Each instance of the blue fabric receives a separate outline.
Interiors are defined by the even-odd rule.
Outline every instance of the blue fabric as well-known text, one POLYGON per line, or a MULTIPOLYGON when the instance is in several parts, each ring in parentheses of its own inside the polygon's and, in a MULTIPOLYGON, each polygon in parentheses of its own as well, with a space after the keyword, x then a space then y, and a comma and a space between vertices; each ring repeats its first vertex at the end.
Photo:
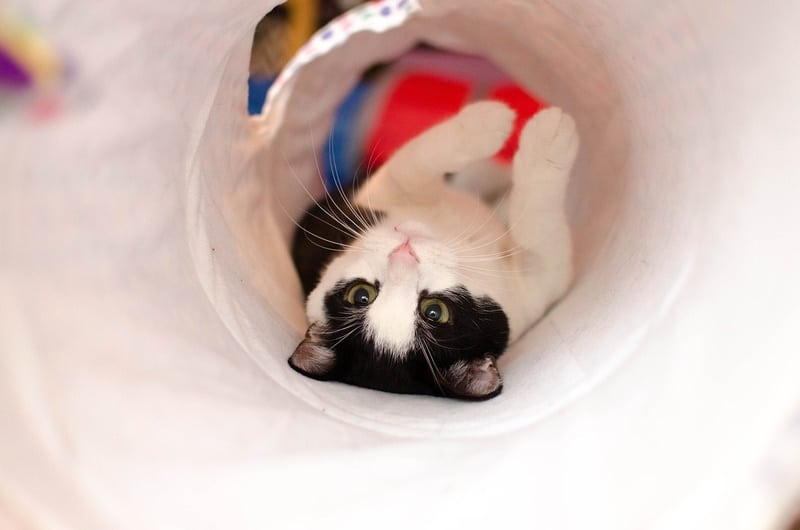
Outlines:
MULTIPOLYGON (((358 168, 362 155, 362 151, 359 146, 353 146, 354 129, 358 121, 358 116, 365 98, 369 92, 369 84, 362 82, 355 86, 339 107, 336 114, 332 130, 327 140, 322 147, 321 155, 321 167, 328 189, 334 189, 338 186, 346 187, 351 181, 358 168)), ((250 77, 248 81, 248 111, 250 115, 260 114, 262 110, 268 91, 275 78, 258 78, 250 77)))
POLYGON ((266 97, 267 92, 274 81, 274 77, 264 78, 250 77, 248 80, 248 114, 253 115, 260 114, 262 110, 266 97))
POLYGON ((338 186, 345 187, 350 183, 356 172, 362 156, 361 146, 355 146, 353 138, 358 120, 358 116, 365 98, 369 92, 369 85, 363 82, 356 85, 338 109, 330 136, 323 148, 322 157, 323 161, 322 168, 329 189, 334 189, 338 186))

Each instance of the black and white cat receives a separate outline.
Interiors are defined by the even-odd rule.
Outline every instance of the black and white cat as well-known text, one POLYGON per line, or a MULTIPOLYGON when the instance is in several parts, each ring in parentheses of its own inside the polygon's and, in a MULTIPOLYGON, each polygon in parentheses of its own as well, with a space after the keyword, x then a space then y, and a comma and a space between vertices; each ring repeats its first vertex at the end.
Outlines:
POLYGON ((496 359, 565 292, 572 278, 572 244, 564 207, 566 189, 579 144, 573 119, 556 107, 540 111, 524 126, 512 168, 512 181, 506 221, 481 198, 448 185, 444 176, 495 154, 506 141, 515 120, 514 112, 501 103, 484 101, 465 106, 461 112, 409 141, 349 199, 335 192, 307 211, 293 242, 293 256, 307 296, 306 312, 311 326, 288 362, 297 371, 314 379, 331 380, 392 392, 429 394, 476 400, 492 398, 503 390, 496 359))

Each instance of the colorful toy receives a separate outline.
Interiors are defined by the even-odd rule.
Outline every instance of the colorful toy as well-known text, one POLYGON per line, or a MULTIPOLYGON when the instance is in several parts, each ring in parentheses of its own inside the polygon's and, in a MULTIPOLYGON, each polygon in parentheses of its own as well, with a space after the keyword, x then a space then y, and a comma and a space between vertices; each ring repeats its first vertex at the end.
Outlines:
POLYGON ((32 87, 43 88, 55 86, 62 78, 65 70, 63 62, 50 42, 28 25, 17 19, 4 15, 0 15, 0 86, 12 89, 20 89, 32 87))

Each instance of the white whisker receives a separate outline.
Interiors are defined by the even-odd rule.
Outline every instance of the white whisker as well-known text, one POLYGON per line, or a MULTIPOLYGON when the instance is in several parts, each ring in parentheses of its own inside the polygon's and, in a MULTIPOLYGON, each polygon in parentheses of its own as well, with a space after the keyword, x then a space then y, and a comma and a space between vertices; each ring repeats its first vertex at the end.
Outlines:
POLYGON ((444 377, 441 373, 437 366, 433 357, 428 347, 424 342, 420 342, 421 351, 424 359, 430 370, 433 377, 435 383, 439 389, 440 393, 445 394, 445 392, 441 385, 440 381, 444 381, 444 377))
MULTIPOLYGON (((361 230, 359 230, 359 223, 352 218, 339 206, 335 200, 330 201, 336 209, 349 223, 345 223, 339 219, 339 221, 347 225, 350 230, 358 238, 361 234, 361 230)), ((327 186, 316 156, 317 149, 313 133, 309 128, 308 132, 311 142, 313 151, 315 155, 313 159, 317 171, 317 175, 323 187, 327 190, 327 186)), ((327 212, 331 215, 338 219, 338 216, 334 216, 332 212, 327 212)), ((337 185, 337 192, 341 187, 337 185)), ((346 201, 346 199, 342 194, 342 198, 346 201)), ((329 190, 327 195, 330 195, 329 190)))
MULTIPOLYGON (((318 208, 329 215, 340 226, 335 226, 324 220, 314 215, 309 213, 314 218, 336 230, 342 229, 347 232, 351 233, 354 237, 358 237, 360 234, 345 223, 330 211, 326 210, 318 201, 303 183, 297 174, 293 166, 289 163, 284 154, 284 161, 289 168, 295 180, 300 186, 306 194, 318 208)), ((292 218, 287 211, 287 216, 292 219, 292 218)))

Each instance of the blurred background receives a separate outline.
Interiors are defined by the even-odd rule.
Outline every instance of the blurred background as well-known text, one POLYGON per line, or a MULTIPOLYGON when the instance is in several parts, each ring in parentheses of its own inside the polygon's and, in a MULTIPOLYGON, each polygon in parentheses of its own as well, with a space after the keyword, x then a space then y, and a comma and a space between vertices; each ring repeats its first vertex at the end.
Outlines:
MULTIPOLYGON (((299 451, 314 444, 291 420, 311 416, 310 407, 299 409, 274 388, 264 390, 251 365, 218 354, 238 347, 224 332, 188 319, 177 303, 185 277, 192 276, 191 263, 182 238, 187 215, 169 194, 175 185, 148 180, 160 171, 172 178, 197 170, 196 165, 170 159, 171 139, 189 130, 179 148, 191 152, 198 135, 190 120, 219 104, 202 96, 184 100, 194 82, 192 67, 220 70, 228 57, 218 50, 226 32, 255 25, 246 86, 236 87, 250 116, 260 115, 270 88, 298 50, 331 21, 364 2, 341 0, 288 0, 257 21, 242 13, 218 33, 181 27, 184 14, 161 2, 97 3, 84 19, 71 13, 66 3, 41 2, 36 11, 21 3, 0 6, 0 139, 2 224, 0 230, 0 375, 4 394, 0 395, 0 462, 6 478, 0 477, 0 528, 17 528, 3 519, 3 508, 19 501, 14 489, 24 476, 26 491, 47 490, 30 465, 78 473, 89 459, 100 477, 107 463, 120 464, 143 484, 137 493, 158 486, 193 507, 195 498, 170 482, 169 466, 187 451, 196 450, 198 465, 179 470, 192 479, 199 468, 216 477, 229 447, 252 444, 256 460, 268 452, 244 425, 264 425, 264 432, 285 432, 296 445, 274 440, 268 449, 299 451), (145 394, 160 376, 165 387, 188 396, 197 384, 201 412, 187 420, 186 432, 212 432, 230 437, 218 446, 204 438, 183 439, 177 419, 187 418, 177 406, 171 421, 158 418, 176 395, 154 391, 152 401, 132 391, 122 397, 111 384, 120 365, 119 381, 135 381, 130 387, 145 394), (180 64, 190 65, 176 84, 143 83, 133 103, 109 88, 108 79, 132 86, 143 74, 123 68, 139 49, 146 49, 153 79, 180 64), (249 404, 253 394, 274 392, 278 421, 266 421, 259 402, 237 428, 226 422, 229 410, 214 411, 213 397, 249 404), (202 348, 193 346, 184 363, 159 355, 181 349, 187 337, 201 337, 215 364, 201 364, 202 348), (142 412, 108 427, 126 398, 141 404, 142 412), (24 467, 11 469, 33 438, 45 440, 43 453, 33 453, 24 467), (124 202, 136 185, 149 192, 154 205, 124 202), (57 419, 53 428, 46 422, 14 422, 16 413, 57 419), (140 462, 127 457, 151 443, 153 455, 168 447, 162 463, 142 449, 140 462), (140 475, 140 468, 151 464, 165 471, 156 480, 140 475), (132 141, 107 140, 146 122, 132 141), (63 159, 77 164, 70 182, 59 173, 63 159), (98 382, 76 368, 78 358, 98 373, 98 382), (249 393, 226 387, 225 381, 247 381, 249 393), (116 318, 118 327, 94 327, 101 317, 116 318), (103 38, 122 42, 114 52, 103 50, 103 38), (155 284, 150 306, 137 297, 155 284), (152 428, 153 439, 140 440, 141 425, 152 428), (208 57, 195 58, 190 47, 206 47, 208 57), (14 438, 22 424, 36 436, 14 438), (121 211, 130 225, 107 221, 121 211), (41 353, 29 366, 22 351, 41 353), (117 344, 118 337, 134 337, 141 342, 117 344), (153 103, 166 93, 169 106, 153 103), (77 329, 86 336, 72 344, 77 329), (105 189, 113 200, 97 199, 105 189), (164 343, 146 336, 164 334, 164 343), (185 46, 170 47, 171 37, 185 46), (106 392, 91 393, 92 383, 106 392), (111 12, 125 12, 133 22, 111 12), (41 454, 54 457, 53 467, 41 454), (153 33, 140 32, 150 23, 153 33), (76 226, 64 222, 71 214, 76 226), (106 62, 114 53, 122 59, 106 62)), ((408 138, 472 100, 493 97, 516 108, 520 123, 549 103, 537 94, 522 88, 501 69, 481 57, 420 45, 394 60, 370 67, 342 102, 319 158, 329 188, 365 176, 408 138)), ((48 483, 60 494, 41 500, 70 513, 72 477, 66 472, 48 483)), ((335 443, 348 448, 350 432, 328 417, 318 420, 335 443)), ((790 474, 800 448, 781 448, 775 475, 790 474)), ((731 16, 737 6, 720 5, 703 8, 710 25, 731 16)), ((741 107, 723 109, 760 129, 770 128, 748 113, 748 101, 739 101, 741 107)), ((202 26, 213 27, 215 10, 200 3, 191 8, 202 26)), ((210 269, 226 258, 212 232, 210 269)), ((242 148, 222 135, 215 138, 225 156, 242 148)), ((204 309, 207 293, 196 290, 184 305, 204 309)), ((771 100, 758 75, 744 72, 741 77, 771 100)), ((514 149, 513 137, 494 162, 501 168, 507 164, 514 149)), ((787 525, 785 530, 800 530, 800 504, 787 525)), ((142 493, 143 505, 158 505, 161 495, 142 493)), ((737 147, 741 153, 759 141, 750 136, 737 147)), ((630 11, 646 17, 652 7, 643 4, 630 11)), ((246 484, 247 473, 230 479, 232 484, 246 484)), ((630 34, 638 35, 639 27, 624 19, 630 34)), ((726 143, 722 159, 735 151, 726 143)), ((669 153, 678 141, 666 138, 669 153)), ((210 83, 218 79, 209 73, 202 81, 210 83)), ((664 18, 681 21, 681 12, 664 18)), ((680 63, 667 55, 665 64, 680 63)), ((305 491, 300 478, 295 491, 305 491)), ((674 29, 683 39, 686 28, 674 29)), ((701 67, 695 77, 706 80, 701 67)), ((106 499, 101 487, 95 497, 106 499)), ((445 459, 446 447, 435 458, 445 459)), ((775 234, 757 235, 767 241, 775 234)), ((755 264, 761 257, 745 256, 755 264)), ((707 196, 692 199, 714 202, 707 196)))

